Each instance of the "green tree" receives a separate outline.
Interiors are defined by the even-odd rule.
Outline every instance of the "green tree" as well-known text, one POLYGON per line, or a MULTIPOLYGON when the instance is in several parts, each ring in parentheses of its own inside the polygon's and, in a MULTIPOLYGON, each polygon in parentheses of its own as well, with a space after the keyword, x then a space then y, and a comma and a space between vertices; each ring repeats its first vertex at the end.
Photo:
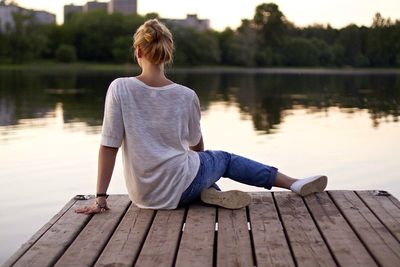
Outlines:
POLYGON ((333 63, 334 56, 331 48, 323 39, 315 38, 311 38, 311 42, 317 50, 318 61, 320 66, 331 66, 333 63))
POLYGON ((285 56, 284 61, 285 65, 292 66, 316 66, 319 64, 318 51, 317 47, 313 43, 312 41, 302 38, 290 38, 285 42, 284 51, 285 56))
POLYGON ((131 61, 134 57, 133 56, 132 41, 132 37, 130 36, 121 36, 114 39, 112 47, 112 52, 113 58, 115 62, 124 63, 131 61))
MULTIPOLYGON (((120 41, 116 41, 123 36, 129 35, 132 36, 138 26, 144 22, 144 18, 137 15, 124 16, 123 14, 116 13, 110 15, 103 11, 98 10, 72 17, 65 25, 64 33, 65 35, 66 42, 76 46, 78 58, 85 61, 112 62, 116 56, 118 48, 113 47, 115 44, 120 45, 120 41)), ((132 39, 127 44, 127 46, 131 45, 132 39)), ((118 61, 120 58, 118 55, 118 61)))
POLYGON ((340 44, 336 43, 331 47, 331 51, 333 58, 333 65, 336 66, 343 66, 345 61, 345 48, 340 44))
POLYGON ((217 36, 211 31, 206 31, 202 32, 192 28, 180 27, 171 27, 173 34, 176 48, 176 52, 174 62, 177 64, 194 66, 197 65, 209 65, 216 64, 220 63, 220 54, 218 40, 217 36))
POLYGON ((365 54, 366 31, 364 30, 367 28, 363 27, 359 28, 358 26, 352 24, 340 30, 337 42, 344 47, 344 64, 352 66, 360 67, 369 65, 369 61, 365 54))
POLYGON ((21 63, 33 60, 39 58, 43 53, 47 51, 48 47, 48 38, 45 32, 42 30, 45 28, 39 25, 35 25, 33 18, 33 14, 31 12, 25 13, 18 12, 13 14, 14 26, 15 27, 7 29, 3 36, 5 40, 3 46, 5 53, 9 58, 12 63, 21 63))
POLYGON ((400 50, 399 46, 400 38, 400 33, 399 22, 392 23, 390 19, 386 19, 382 17, 380 13, 377 13, 373 19, 372 25, 368 32, 367 37, 367 49, 366 53, 370 60, 373 66, 395 66, 397 62, 397 58, 396 57, 400 50))
POLYGON ((56 50, 55 54, 55 58, 58 60, 56 61, 68 63, 76 61, 76 51, 74 46, 68 45, 62 44, 64 45, 60 45, 60 47, 56 50))
POLYGON ((283 13, 279 9, 277 5, 273 3, 269 3, 267 4, 262 4, 256 7, 255 14, 253 20, 255 25, 259 31, 261 35, 261 43, 264 45, 269 45, 273 47, 280 44, 286 32, 287 28, 287 22, 285 17, 283 13))
POLYGON ((221 53, 221 63, 225 65, 244 66, 254 66, 255 64, 254 60, 255 56, 256 46, 255 48, 256 43, 255 39, 256 35, 255 31, 244 26, 246 23, 243 19, 242 25, 239 29, 235 31, 230 28, 226 28, 225 30, 218 34, 219 45, 221 53))

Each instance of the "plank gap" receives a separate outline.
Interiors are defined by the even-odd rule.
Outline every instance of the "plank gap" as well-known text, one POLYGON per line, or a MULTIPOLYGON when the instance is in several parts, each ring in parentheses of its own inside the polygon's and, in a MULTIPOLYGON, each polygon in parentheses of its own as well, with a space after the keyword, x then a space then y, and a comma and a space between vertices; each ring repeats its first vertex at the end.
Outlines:
POLYGON ((317 222, 317 221, 309 206, 305 200, 304 197, 301 197, 307 209, 307 210, 311 217, 315 225, 323 240, 336 265, 336 266, 340 266, 340 265, 337 259, 335 254, 333 253, 332 249, 327 241, 327 240, 322 230, 317 222))
POLYGON ((246 206, 246 211, 247 223, 249 232, 251 248, 253 260, 253 266, 257 266, 257 261, 256 257, 255 246, 254 242, 253 233, 251 229, 250 213, 249 208, 250 207, 246 206))
POLYGON ((219 212, 218 208, 215 207, 216 211, 215 216, 215 228, 214 235, 213 252, 213 257, 212 262, 213 266, 217 266, 217 253, 218 235, 218 212, 219 212))
POLYGON ((179 234, 179 236, 177 242, 176 248, 174 253, 174 257, 172 262, 172 266, 175 266, 176 264, 177 257, 181 242, 183 233, 184 226, 187 218, 189 207, 190 206, 186 206, 185 209, 184 215, 181 224, 181 229, 182 229, 179 234))
POLYGON ((157 213, 157 209, 156 211, 155 209, 152 215, 151 222, 149 224, 147 229, 146 230, 143 240, 140 245, 138 251, 137 255, 133 262, 132 261, 132 266, 135 266, 138 259, 139 259, 139 255, 140 255, 144 245, 149 233, 152 226, 154 222, 157 213))
MULTIPOLYGON (((374 211, 359 194, 359 192, 355 191, 354 191, 357 196, 362 202, 370 211, 378 220, 392 236, 399 242, 400 242, 399 238, 397 237, 385 223, 374 211)), ((390 198, 387 199, 391 200, 390 198)))
POLYGON ((290 254, 296 267, 298 266, 298 264, 295 255, 294 257, 294 252, 289 239, 288 234, 283 222, 279 207, 276 200, 274 192, 271 192, 274 205, 278 215, 279 221, 282 227, 284 235, 290 251, 290 254))
MULTIPOLYGON (((343 211, 339 206, 338 204, 332 196, 328 190, 327 193, 327 194, 336 207, 340 212, 342 216, 351 229, 358 239, 363 246, 369 254, 377 266, 381 266, 380 265, 375 257, 358 233, 353 225, 352 225, 347 217, 343 211)), ((354 192, 353 190, 352 192, 354 192)))

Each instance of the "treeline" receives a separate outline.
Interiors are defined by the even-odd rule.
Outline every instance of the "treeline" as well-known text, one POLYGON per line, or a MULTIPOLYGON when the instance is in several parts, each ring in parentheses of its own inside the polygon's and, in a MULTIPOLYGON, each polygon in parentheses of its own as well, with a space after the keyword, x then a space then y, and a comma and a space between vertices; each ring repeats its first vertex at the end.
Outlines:
MULTIPOLYGON (((400 67, 400 20, 392 21, 388 18, 384 18, 378 13, 374 16, 370 27, 350 25, 341 29, 335 29, 328 25, 314 25, 303 28, 297 27, 287 19, 275 3, 257 5, 253 19, 245 19, 236 30, 228 28, 221 32, 211 30, 203 31, 169 25, 173 33, 176 46, 174 64, 187 66, 200 65, 227 65, 257 67, 278 66, 326 66, 341 67, 345 66, 360 67, 400 67)), ((96 11, 84 14, 74 14, 62 25, 37 25, 28 14, 14 14, 15 26, 0 33, 0 63, 21 63, 40 60, 54 60, 62 62, 83 61, 88 62, 124 63, 133 61, 132 44, 132 36, 139 25, 149 18, 158 18, 158 14, 136 15, 108 14, 102 11, 96 11)))

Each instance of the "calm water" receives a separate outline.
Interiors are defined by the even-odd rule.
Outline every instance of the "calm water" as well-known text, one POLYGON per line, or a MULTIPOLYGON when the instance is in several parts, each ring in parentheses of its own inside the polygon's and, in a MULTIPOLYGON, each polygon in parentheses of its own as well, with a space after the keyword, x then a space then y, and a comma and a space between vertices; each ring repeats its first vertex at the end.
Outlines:
MULTIPOLYGON (((400 137, 399 113, 400 109, 400 74, 322 74, 190 73, 181 71, 170 75, 172 79, 195 89, 200 98, 202 109, 202 125, 206 148, 227 150, 278 167, 282 172, 299 177, 320 173, 326 174, 330 177, 328 189, 380 189, 389 191, 400 199, 399 165, 400 137)), ((76 72, 0 71, 0 189, 0 263, 4 261, 24 242, 53 216, 75 194, 91 194, 95 192, 98 148, 99 144, 105 94, 109 84, 115 77, 136 75, 128 72, 76 72)), ((119 155, 116 167, 108 193, 127 193, 123 177, 121 160, 119 155)), ((261 190, 222 179, 218 184, 224 189, 261 190)))

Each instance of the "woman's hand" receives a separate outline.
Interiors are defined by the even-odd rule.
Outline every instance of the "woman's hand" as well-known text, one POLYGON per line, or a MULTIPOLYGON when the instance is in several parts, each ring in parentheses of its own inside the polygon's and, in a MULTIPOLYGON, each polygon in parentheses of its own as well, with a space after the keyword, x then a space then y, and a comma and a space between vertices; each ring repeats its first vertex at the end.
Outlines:
POLYGON ((87 206, 80 208, 75 209, 75 212, 78 213, 91 214, 102 213, 110 209, 107 204, 107 202, 106 198, 102 197, 98 197, 93 205, 89 207, 90 206, 87 206))

